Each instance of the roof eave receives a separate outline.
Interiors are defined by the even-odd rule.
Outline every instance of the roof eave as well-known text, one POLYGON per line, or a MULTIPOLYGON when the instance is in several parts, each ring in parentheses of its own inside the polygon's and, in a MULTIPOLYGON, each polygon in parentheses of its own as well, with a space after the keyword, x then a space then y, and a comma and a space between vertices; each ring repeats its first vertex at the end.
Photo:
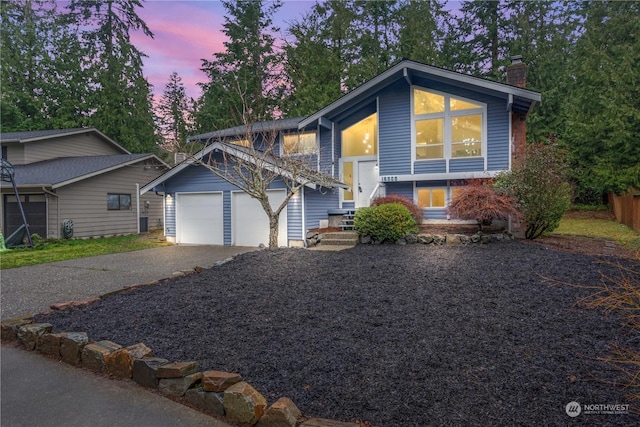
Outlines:
POLYGON ((53 190, 62 187, 93 177, 116 170, 126 166, 132 165, 139 162, 150 159, 155 158, 159 160, 164 164, 165 163, 152 154, 139 158, 135 159, 102 169, 86 174, 82 175, 63 181, 56 183, 49 184, 53 190))

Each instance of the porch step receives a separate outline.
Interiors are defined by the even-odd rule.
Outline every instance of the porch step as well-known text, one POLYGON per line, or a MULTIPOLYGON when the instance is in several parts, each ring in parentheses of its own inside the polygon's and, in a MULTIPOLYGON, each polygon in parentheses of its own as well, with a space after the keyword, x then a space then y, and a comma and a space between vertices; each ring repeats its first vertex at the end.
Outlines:
POLYGON ((343 231, 351 231, 355 230, 354 222, 355 212, 357 211, 353 210, 350 209, 345 211, 343 215, 343 219, 340 226, 341 227, 343 231))
POLYGON ((351 231, 344 231, 340 232, 336 232, 326 233, 321 241, 319 245, 322 246, 355 246, 358 242, 358 233, 351 231))

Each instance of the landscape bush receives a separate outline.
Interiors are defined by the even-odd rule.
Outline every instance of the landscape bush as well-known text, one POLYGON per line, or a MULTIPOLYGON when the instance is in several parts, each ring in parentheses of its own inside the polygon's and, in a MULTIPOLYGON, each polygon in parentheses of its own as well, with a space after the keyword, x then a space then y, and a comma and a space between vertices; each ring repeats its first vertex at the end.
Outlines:
POLYGON ((448 214, 459 219, 476 221, 481 231, 483 225, 491 225, 492 222, 497 219, 507 220, 510 216, 520 218, 521 215, 516 208, 514 200, 505 195, 500 193, 493 188, 485 184, 474 183, 468 186, 462 187, 453 199, 447 209, 448 214))
POLYGON ((408 197, 396 194, 392 194, 382 197, 378 197, 372 200, 371 206, 379 206, 384 204, 395 203, 399 203, 407 208, 410 212, 412 216, 419 225, 422 221, 423 217, 423 212, 422 208, 417 205, 413 200, 408 197))
POLYGON ((388 203, 377 206, 373 206, 359 209, 356 213, 354 220, 355 228, 359 235, 364 236, 369 236, 373 240, 377 242, 392 241, 394 242, 412 233, 416 233, 418 229, 416 222, 411 213, 405 206, 399 203, 388 203))
POLYGON ((496 182, 496 187, 512 198, 516 203, 517 209, 523 214, 526 226, 525 237, 529 239, 534 239, 557 228, 562 217, 569 208, 571 203, 571 191, 567 176, 567 164, 565 158, 565 153, 555 142, 528 144, 524 157, 514 162, 511 171, 504 172, 499 175, 496 182))

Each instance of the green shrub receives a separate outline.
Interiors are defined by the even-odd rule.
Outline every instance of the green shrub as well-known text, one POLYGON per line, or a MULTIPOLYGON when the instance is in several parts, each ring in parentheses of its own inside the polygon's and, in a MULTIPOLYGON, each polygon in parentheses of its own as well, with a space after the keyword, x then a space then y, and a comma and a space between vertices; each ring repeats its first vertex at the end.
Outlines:
POLYGON ((381 242, 386 241, 395 241, 409 234, 418 232, 418 228, 415 220, 408 209, 400 203, 390 203, 359 209, 356 213, 354 220, 355 228, 359 235, 365 235, 370 237, 375 241, 381 242))
POLYGON ((562 217, 570 207, 571 199, 571 190, 567 178, 567 165, 564 153, 555 143, 535 143, 527 146, 525 158, 514 163, 511 171, 500 174, 496 182, 496 186, 506 192, 511 198, 515 200, 517 209, 524 215, 526 227, 525 235, 526 239, 534 239, 557 228, 562 217))
POLYGON ((421 223, 423 218, 423 209, 416 204, 413 200, 405 196, 400 195, 396 194, 392 194, 382 197, 378 197, 372 200, 371 206, 379 206, 384 204, 395 203, 399 203, 407 208, 410 212, 417 223, 421 223))
POLYGON ((34 232, 31 236, 31 238, 33 245, 43 244, 44 240, 39 234, 35 233, 34 232))

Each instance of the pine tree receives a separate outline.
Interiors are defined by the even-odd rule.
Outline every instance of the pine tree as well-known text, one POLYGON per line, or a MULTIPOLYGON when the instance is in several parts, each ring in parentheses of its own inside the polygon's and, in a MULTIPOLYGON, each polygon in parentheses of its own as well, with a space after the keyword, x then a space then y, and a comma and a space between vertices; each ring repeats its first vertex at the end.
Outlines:
POLYGON ((227 12, 223 32, 228 40, 224 42, 225 52, 215 53, 213 61, 202 59, 202 70, 209 76, 209 81, 201 85, 203 94, 199 102, 197 114, 197 128, 202 131, 223 128, 236 124, 254 122, 273 118, 283 93, 280 65, 280 56, 276 49, 274 35, 280 30, 273 25, 272 17, 282 4, 278 0, 265 7, 263 0, 257 1, 241 0, 236 2, 222 1, 227 12))
POLYGON ((168 82, 165 86, 162 97, 157 107, 160 132, 163 138, 163 144, 164 148, 170 151, 176 149, 185 142, 190 130, 189 117, 192 102, 187 99, 185 87, 180 76, 174 71, 170 76, 168 82))
POLYGON ((130 41, 130 31, 138 30, 150 38, 153 34, 135 10, 143 6, 139 0, 71 0, 69 6, 70 18, 78 22, 81 28, 81 39, 89 54, 86 60, 86 71, 91 77, 90 83, 94 91, 88 95, 87 102, 90 114, 88 122, 133 152, 155 151, 156 147, 156 136, 152 110, 150 86, 142 73, 144 53, 138 50, 130 41))
POLYGON ((575 52, 570 63, 571 76, 574 82, 565 100, 567 127, 565 140, 569 146, 574 170, 582 192, 625 191, 631 187, 640 188, 640 67, 640 2, 595 1, 587 3, 584 32, 578 41, 575 52))

